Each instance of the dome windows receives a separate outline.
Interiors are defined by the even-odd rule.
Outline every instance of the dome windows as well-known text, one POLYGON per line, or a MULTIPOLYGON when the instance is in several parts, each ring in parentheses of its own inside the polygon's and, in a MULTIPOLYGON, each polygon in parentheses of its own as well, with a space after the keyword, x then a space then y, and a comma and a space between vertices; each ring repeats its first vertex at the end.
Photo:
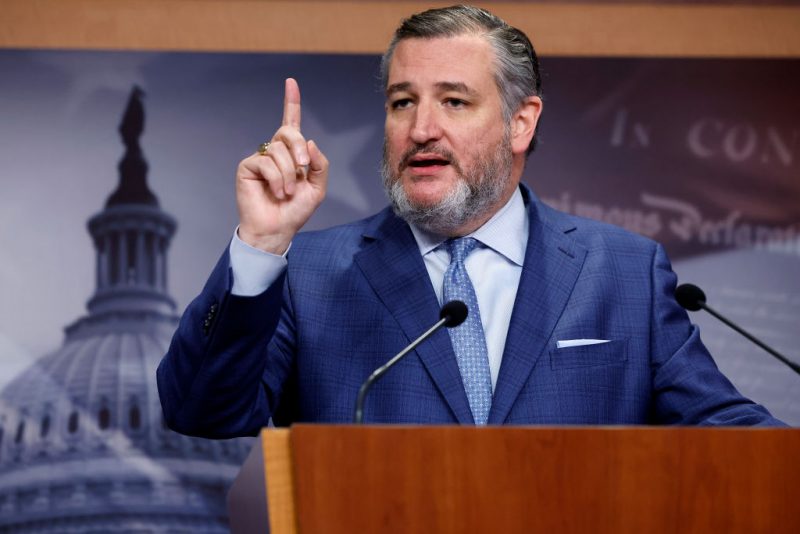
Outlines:
POLYGON ((14 442, 16 444, 20 444, 23 442, 25 434, 25 421, 24 419, 19 422, 14 442))
POLYGON ((47 437, 49 433, 51 424, 50 415, 45 415, 41 421, 40 430, 40 437, 43 439, 47 437))
POLYGON ((79 415, 77 410, 73 410, 68 419, 67 426, 67 430, 69 434, 74 434, 78 431, 79 427, 79 415))
POLYGON ((134 397, 131 401, 131 405, 128 414, 128 422, 129 428, 133 431, 137 431, 141 429, 142 425, 142 420, 141 411, 138 405, 138 400, 134 397))
POLYGON ((98 426, 100 430, 104 430, 108 429, 111 425, 111 415, 110 411, 107 406, 102 406, 98 412, 98 426))

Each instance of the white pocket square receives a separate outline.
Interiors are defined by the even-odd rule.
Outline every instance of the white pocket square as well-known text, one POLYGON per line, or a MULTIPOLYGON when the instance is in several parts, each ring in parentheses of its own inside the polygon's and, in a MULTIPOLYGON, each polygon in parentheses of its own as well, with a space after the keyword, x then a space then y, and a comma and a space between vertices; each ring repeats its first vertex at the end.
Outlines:
POLYGON ((600 344, 607 343, 611 340, 593 339, 572 339, 570 340, 561 340, 557 341, 557 348, 564 348, 600 344))

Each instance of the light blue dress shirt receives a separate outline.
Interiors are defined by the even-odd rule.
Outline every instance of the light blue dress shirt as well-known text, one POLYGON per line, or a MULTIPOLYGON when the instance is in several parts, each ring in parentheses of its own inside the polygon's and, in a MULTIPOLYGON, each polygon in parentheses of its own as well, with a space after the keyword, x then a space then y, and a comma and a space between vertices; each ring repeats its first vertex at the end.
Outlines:
MULTIPOLYGON (((466 259, 465 265, 475 290, 486 339, 493 391, 496 385, 513 307, 517 292, 529 234, 528 217, 520 191, 517 189, 509 201, 488 221, 469 236, 473 237, 481 243, 466 259)), ((442 305, 443 276, 451 261, 448 252, 441 245, 446 238, 430 235, 412 225, 411 229, 418 244, 438 300, 442 305)))
MULTIPOLYGON (((467 257, 465 266, 475 289, 486 339, 493 391, 496 385, 506 339, 523 265, 529 232, 528 217, 520 191, 517 189, 509 201, 482 226, 470 235, 480 242, 480 246, 467 257)), ((282 256, 268 253, 249 246, 238 238, 235 231, 229 248, 233 278, 232 294, 243 296, 254 296, 266 290, 281 274, 287 265, 286 252, 282 256)), ((438 300, 442 304, 442 294, 443 276, 450 262, 449 254, 443 247, 439 248, 446 238, 430 234, 412 225, 411 229, 418 245, 438 300)))

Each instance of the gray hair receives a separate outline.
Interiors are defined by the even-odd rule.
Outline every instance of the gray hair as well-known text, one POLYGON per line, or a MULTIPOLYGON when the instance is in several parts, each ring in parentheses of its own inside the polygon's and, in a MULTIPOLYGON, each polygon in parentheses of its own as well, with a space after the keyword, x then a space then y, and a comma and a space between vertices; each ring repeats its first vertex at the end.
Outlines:
MULTIPOLYGON (((541 96, 541 80, 538 61, 533 45, 525 34, 520 30, 511 26, 501 19, 487 11, 473 6, 458 5, 449 7, 432 9, 414 15, 404 20, 396 31, 390 44, 382 59, 380 68, 381 82, 384 89, 387 85, 390 64, 397 44, 404 39, 421 38, 453 37, 465 34, 476 34, 483 35, 494 49, 496 62, 495 81, 501 96, 503 115, 507 124, 525 99, 531 96, 541 96)), ((528 148, 528 154, 534 149, 537 138, 535 134, 528 148)))

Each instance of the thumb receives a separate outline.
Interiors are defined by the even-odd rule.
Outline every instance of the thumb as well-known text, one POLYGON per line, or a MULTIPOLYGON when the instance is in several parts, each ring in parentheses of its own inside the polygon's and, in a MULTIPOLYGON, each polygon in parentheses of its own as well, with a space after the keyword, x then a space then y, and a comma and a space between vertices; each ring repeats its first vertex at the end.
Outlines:
POLYGON ((308 180, 315 185, 321 186, 325 186, 327 181, 329 164, 327 159, 313 140, 309 140, 307 143, 307 148, 310 158, 308 180))

